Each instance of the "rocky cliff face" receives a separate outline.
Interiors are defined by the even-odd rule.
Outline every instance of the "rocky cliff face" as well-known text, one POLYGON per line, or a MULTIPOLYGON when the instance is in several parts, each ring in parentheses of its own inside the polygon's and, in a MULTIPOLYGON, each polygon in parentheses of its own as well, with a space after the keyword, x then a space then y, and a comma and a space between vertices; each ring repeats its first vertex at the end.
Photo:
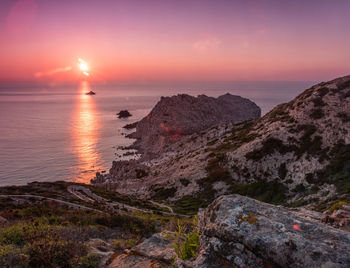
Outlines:
POLYGON ((350 267, 350 233, 338 230, 323 224, 314 219, 309 219, 308 214, 302 213, 298 214, 290 210, 260 202, 249 198, 237 195, 221 196, 199 215, 199 227, 201 235, 199 252, 194 260, 190 262, 177 261, 177 267, 184 267, 217 268, 226 267, 315 267, 350 267))
POLYGON ((237 124, 225 123, 185 136, 181 136, 172 143, 167 144, 167 149, 150 161, 140 160, 136 165, 144 165, 147 175, 140 178, 133 176, 126 176, 121 167, 111 170, 112 175, 105 176, 101 181, 113 184, 117 190, 125 193, 165 200, 174 204, 175 210, 182 212, 205 206, 221 194, 238 193, 271 203, 298 206, 311 205, 322 210, 337 200, 350 201, 350 75, 328 82, 315 85, 288 103, 282 104, 278 106, 262 118, 237 124))
POLYGON ((137 124, 135 133, 129 136, 138 139, 134 146, 142 151, 145 156, 159 155, 169 144, 178 141, 179 137, 192 134, 201 131, 219 123, 228 122, 237 122, 246 120, 259 118, 261 114, 261 110, 256 104, 249 100, 241 97, 228 94, 215 98, 202 95, 195 97, 184 94, 170 97, 162 97, 150 113, 137 124))

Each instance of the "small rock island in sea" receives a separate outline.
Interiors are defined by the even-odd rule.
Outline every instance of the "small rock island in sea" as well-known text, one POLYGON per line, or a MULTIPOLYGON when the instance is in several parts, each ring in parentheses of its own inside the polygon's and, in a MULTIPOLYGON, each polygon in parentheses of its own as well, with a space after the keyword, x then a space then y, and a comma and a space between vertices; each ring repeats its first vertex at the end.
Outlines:
POLYGON ((92 91, 90 91, 85 94, 87 95, 95 95, 96 93, 92 91))
POLYGON ((132 116, 128 110, 121 110, 118 114, 117 112, 118 118, 127 118, 132 116))

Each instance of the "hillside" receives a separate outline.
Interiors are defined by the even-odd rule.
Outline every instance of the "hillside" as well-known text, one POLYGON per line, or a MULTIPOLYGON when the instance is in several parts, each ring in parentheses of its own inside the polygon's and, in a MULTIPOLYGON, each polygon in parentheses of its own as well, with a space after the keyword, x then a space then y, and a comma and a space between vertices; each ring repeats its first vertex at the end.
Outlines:
POLYGON ((137 139, 133 146, 143 153, 143 159, 158 157, 160 153, 164 152, 170 144, 176 142, 184 136, 199 132, 219 123, 230 122, 239 122, 250 119, 258 119, 261 115, 261 109, 253 102, 247 99, 227 93, 217 98, 209 97, 205 95, 201 95, 195 97, 185 94, 181 94, 170 97, 162 97, 149 114, 136 124, 136 131, 128 136, 137 139))
POLYGON ((349 178, 350 164, 350 76, 312 86, 290 102, 278 106, 262 118, 236 124, 224 123, 198 133, 181 137, 156 158, 149 161, 114 162, 109 175, 101 177, 96 182, 108 183, 119 192, 170 202, 180 211, 189 211, 204 206, 221 194, 240 193, 266 202, 291 206, 311 205, 323 209, 336 200, 349 200, 350 184, 349 178))

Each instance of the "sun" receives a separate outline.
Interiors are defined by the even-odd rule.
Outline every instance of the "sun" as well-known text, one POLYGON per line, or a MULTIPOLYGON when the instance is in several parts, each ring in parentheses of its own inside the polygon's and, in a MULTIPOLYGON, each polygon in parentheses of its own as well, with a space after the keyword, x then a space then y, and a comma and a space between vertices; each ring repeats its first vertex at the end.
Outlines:
POLYGON ((88 67, 87 64, 83 63, 80 63, 79 66, 80 70, 83 71, 88 71, 88 67))
POLYGON ((78 61, 78 66, 80 70, 81 71, 82 71, 84 75, 89 76, 89 72, 88 74, 89 68, 87 64, 83 59, 79 58, 78 61))

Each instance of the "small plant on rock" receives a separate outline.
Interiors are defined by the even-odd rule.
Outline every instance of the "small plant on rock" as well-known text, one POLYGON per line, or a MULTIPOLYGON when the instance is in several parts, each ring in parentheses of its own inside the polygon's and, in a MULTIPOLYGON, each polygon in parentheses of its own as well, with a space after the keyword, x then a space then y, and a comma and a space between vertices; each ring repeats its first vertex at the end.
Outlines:
POLYGON ((178 228, 178 232, 177 230, 176 235, 175 242, 173 243, 175 250, 175 251, 178 257, 184 260, 190 259, 196 255, 199 245, 199 236, 200 238, 198 227, 198 220, 196 216, 193 221, 193 230, 189 232, 186 234, 184 233, 184 229, 182 225, 178 219, 178 222, 177 226, 178 228))

